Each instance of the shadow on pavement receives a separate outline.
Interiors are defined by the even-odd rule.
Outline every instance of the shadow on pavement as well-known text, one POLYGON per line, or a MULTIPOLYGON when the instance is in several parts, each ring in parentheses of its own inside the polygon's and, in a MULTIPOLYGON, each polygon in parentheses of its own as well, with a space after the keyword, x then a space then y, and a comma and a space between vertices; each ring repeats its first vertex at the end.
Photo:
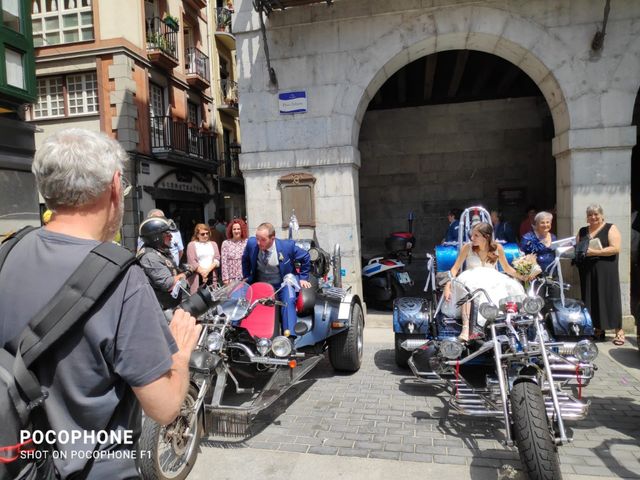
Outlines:
POLYGON ((374 357, 374 364, 379 370, 391 373, 391 374, 405 377, 412 376, 410 369, 406 368, 402 368, 397 365, 395 359, 395 351, 392 349, 382 349, 375 352, 374 357))
MULTIPOLYGON (((640 369, 640 352, 637 347, 630 346, 628 347, 616 348, 609 351, 611 358, 622 365, 629 368, 640 369)), ((626 344, 630 343, 628 340, 626 344)))

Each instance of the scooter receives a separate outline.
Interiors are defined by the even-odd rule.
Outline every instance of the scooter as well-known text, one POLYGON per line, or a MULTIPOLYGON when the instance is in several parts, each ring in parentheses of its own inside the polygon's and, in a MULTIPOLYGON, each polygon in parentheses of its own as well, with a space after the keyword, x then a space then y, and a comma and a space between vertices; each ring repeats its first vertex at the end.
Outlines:
POLYGON ((414 218, 413 212, 410 212, 408 218, 408 232, 393 232, 385 240, 386 254, 373 257, 367 262, 362 271, 363 283, 363 290, 365 302, 386 309, 393 309, 394 300, 406 295, 408 288, 414 284, 409 274, 405 269, 404 258, 409 265, 412 260, 412 251, 415 246, 416 240, 412 232, 412 226, 414 218))

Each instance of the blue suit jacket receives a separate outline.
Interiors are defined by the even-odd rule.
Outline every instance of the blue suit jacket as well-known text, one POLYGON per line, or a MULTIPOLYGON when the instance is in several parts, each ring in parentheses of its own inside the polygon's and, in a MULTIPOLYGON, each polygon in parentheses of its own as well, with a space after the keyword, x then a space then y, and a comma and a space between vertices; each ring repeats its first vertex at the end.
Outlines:
MULTIPOLYGON (((294 240, 281 240, 276 237, 275 242, 279 263, 279 269, 281 278, 290 273, 297 275, 300 280, 308 280, 310 270, 311 266, 310 261, 310 257, 308 252, 296 246, 294 240), (298 276, 295 271, 295 262, 300 262, 300 272, 298 276)), ((257 281, 257 261, 259 252, 259 248, 255 237, 249 238, 242 257, 242 262, 243 276, 250 284, 257 281)))

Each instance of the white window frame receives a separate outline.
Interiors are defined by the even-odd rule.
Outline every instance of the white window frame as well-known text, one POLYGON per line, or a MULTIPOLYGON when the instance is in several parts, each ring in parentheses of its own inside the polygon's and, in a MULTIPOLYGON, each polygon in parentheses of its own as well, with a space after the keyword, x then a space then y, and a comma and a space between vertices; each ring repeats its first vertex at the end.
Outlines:
POLYGON ((90 41, 95 40, 92 0, 32 0, 32 13, 31 18, 34 43, 35 47, 90 41), (74 25, 64 27, 64 21, 73 19, 74 25), (65 35, 76 35, 76 39, 65 39, 65 35), (57 40, 53 37, 57 36, 57 40))
POLYGON ((93 116, 99 114, 99 102, 97 76, 97 72, 84 72, 65 75, 37 78, 38 103, 33 105, 31 116, 32 120, 38 120, 69 117, 93 116), (61 103, 63 113, 54 113, 54 108, 58 111, 61 103), (79 85, 79 87, 70 89, 69 84, 79 85))

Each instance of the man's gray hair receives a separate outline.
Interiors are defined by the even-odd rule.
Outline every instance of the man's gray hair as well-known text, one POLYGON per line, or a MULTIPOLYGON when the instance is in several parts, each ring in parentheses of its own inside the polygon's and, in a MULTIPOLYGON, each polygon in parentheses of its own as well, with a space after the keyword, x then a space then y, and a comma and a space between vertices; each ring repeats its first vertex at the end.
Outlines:
POLYGON ((597 213, 601 215, 602 216, 604 215, 603 208, 600 204, 591 204, 587 206, 586 213, 588 215, 592 213, 597 213))
POLYGON ((534 218, 534 224, 537 225, 540 221, 547 220, 547 219, 551 221, 553 219, 553 215, 550 212, 542 211, 536 214, 534 218))
POLYGON ((48 208, 54 210, 58 207, 75 207, 89 204, 96 200, 109 186, 116 171, 122 172, 128 156, 119 143, 104 134, 83 129, 74 128, 60 131, 47 138, 36 152, 32 166, 32 171, 35 176, 39 191, 44 198, 48 208))

